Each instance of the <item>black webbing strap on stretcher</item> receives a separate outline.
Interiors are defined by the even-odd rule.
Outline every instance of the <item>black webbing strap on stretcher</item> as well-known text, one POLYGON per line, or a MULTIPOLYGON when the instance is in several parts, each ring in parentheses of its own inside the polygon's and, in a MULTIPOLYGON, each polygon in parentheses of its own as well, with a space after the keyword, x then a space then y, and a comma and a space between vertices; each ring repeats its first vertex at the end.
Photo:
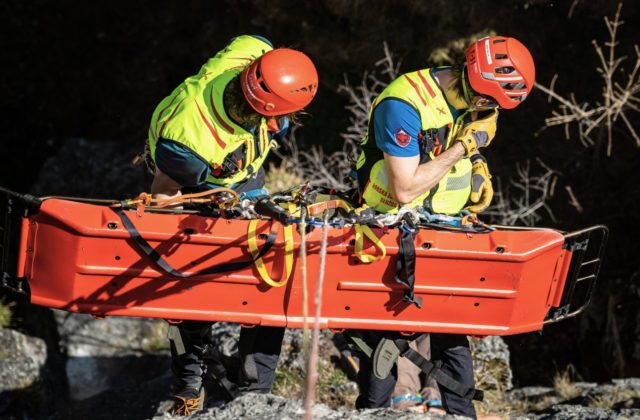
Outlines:
POLYGON ((400 228, 401 233, 399 237, 399 246, 396 267, 395 281, 400 284, 406 287, 402 301, 416 305, 418 308, 422 308, 422 297, 415 297, 414 290, 415 278, 416 258, 415 247, 416 229, 415 225, 406 214, 402 221, 400 228))
POLYGON ((172 276, 180 278, 189 278, 204 275, 215 274, 240 270, 250 266, 269 251, 275 242, 276 236, 276 232, 270 232, 265 242, 257 255, 253 259, 242 261, 225 263, 216 265, 191 274, 185 274, 176 270, 142 237, 130 219, 123 210, 122 208, 115 208, 114 210, 121 220, 125 228, 128 232, 140 251, 146 255, 165 272, 172 276))

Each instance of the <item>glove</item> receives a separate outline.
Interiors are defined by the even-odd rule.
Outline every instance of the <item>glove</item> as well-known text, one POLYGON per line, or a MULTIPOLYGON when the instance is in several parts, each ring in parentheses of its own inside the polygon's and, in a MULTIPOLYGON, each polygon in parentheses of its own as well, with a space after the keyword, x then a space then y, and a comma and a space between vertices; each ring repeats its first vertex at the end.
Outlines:
POLYGON ((474 120, 464 125, 456 139, 458 141, 462 144, 466 152, 465 156, 469 157, 475 153, 480 148, 487 147, 491 142, 495 135, 498 115, 498 110, 493 110, 482 118, 474 118, 474 120))
POLYGON ((490 204, 494 194, 491 178, 485 158, 481 155, 477 153, 471 157, 473 163, 472 168, 471 193, 470 194, 469 200, 472 204, 466 207, 465 209, 473 213, 478 213, 487 208, 490 204))

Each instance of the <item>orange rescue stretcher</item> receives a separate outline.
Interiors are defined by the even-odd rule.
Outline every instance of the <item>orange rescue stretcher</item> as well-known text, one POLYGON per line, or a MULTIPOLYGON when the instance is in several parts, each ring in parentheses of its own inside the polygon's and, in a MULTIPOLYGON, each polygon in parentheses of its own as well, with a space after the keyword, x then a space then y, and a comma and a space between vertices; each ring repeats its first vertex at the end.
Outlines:
MULTIPOLYGON (((142 251, 114 208, 77 199, 41 198, 6 193, 2 195, 2 285, 29 295, 33 304, 101 317, 114 315, 185 320, 223 321, 243 324, 302 328, 304 322, 299 232, 271 220, 255 221, 206 216, 184 211, 124 211, 139 235, 150 247, 149 254, 142 251), (291 277, 281 288, 266 284, 254 263, 258 255, 271 278, 283 278, 291 269, 291 277), (236 265, 233 271, 191 276, 209 267, 224 264, 236 265), (174 277, 158 266, 158 260, 164 261, 186 278, 174 277), (261 255, 250 251, 251 240, 261 255), (272 241, 266 252, 265 242, 272 241), (286 258, 293 251, 295 258, 286 258)), ((558 321, 583 311, 592 297, 609 231, 603 225, 565 234, 554 229, 496 227, 493 231, 480 233, 420 228, 415 241, 415 295, 423 299, 421 308, 403 301, 403 286, 394 280, 398 250, 398 229, 370 228, 377 241, 365 237, 361 245, 365 252, 376 255, 375 241, 383 244, 387 255, 375 262, 365 263, 355 254, 357 232, 354 226, 329 228, 320 327, 336 330, 367 329, 412 333, 433 332, 478 335, 507 335, 540 330, 547 323, 558 321)), ((321 228, 306 233, 308 304, 312 309, 320 262, 321 228)))

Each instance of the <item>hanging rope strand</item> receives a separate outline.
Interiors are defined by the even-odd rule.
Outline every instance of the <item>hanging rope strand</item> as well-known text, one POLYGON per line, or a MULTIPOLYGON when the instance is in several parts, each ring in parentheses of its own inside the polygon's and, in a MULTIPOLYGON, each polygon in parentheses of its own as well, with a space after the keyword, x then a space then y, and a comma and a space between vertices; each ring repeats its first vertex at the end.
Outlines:
POLYGON ((308 314, 308 292, 307 277, 306 254, 306 230, 307 222, 306 224, 307 211, 304 205, 301 208, 299 227, 300 237, 301 237, 300 244, 301 271, 302 283, 302 301, 303 323, 303 352, 308 355, 309 345, 308 314))
POLYGON ((315 308, 315 317, 313 329, 310 355, 308 359, 306 385, 306 391, 304 403, 305 413, 304 420, 312 420, 312 409, 315 396, 315 388, 318 377, 318 372, 317 365, 319 357, 319 344, 320 322, 322 298, 323 284, 325 271, 329 225, 328 220, 328 214, 325 214, 322 229, 322 236, 320 254, 320 263, 317 281, 317 286, 314 300, 315 308))

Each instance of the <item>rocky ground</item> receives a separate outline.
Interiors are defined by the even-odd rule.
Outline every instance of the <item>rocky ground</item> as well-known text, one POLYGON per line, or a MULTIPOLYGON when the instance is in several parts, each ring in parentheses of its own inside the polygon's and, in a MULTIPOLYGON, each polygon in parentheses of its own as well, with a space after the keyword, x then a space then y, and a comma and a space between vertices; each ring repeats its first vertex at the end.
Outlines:
MULTIPOLYGON (((0 328, 0 418, 18 419, 37 418, 70 419, 117 419, 171 418, 166 412, 170 404, 169 391, 171 380, 166 338, 166 324, 161 321, 112 317, 105 320, 95 320, 89 316, 56 312, 55 319, 60 339, 59 346, 65 359, 64 368, 56 370, 48 367, 47 344, 44 340, 28 336, 11 328, 0 328)), ((553 387, 529 387, 510 389, 511 374, 508 365, 509 351, 501 338, 492 337, 473 342, 478 384, 487 391, 487 400, 477 406, 479 413, 496 414, 504 418, 529 419, 577 419, 640 418, 640 378, 621 379, 604 384, 572 382, 569 373, 557 377, 553 387)), ((247 394, 227 404, 214 393, 209 397, 205 411, 192 417, 199 419, 302 419, 301 388, 304 375, 304 356, 301 350, 301 335, 299 331, 288 331, 286 337, 273 395, 247 394)), ((357 390, 355 384, 341 367, 333 334, 327 332, 322 334, 319 391, 313 417, 327 419, 416 419, 428 416, 383 409, 357 411, 352 408, 357 390)), ((237 350, 237 326, 220 323, 213 332, 224 343, 225 353, 232 354, 237 350)))

